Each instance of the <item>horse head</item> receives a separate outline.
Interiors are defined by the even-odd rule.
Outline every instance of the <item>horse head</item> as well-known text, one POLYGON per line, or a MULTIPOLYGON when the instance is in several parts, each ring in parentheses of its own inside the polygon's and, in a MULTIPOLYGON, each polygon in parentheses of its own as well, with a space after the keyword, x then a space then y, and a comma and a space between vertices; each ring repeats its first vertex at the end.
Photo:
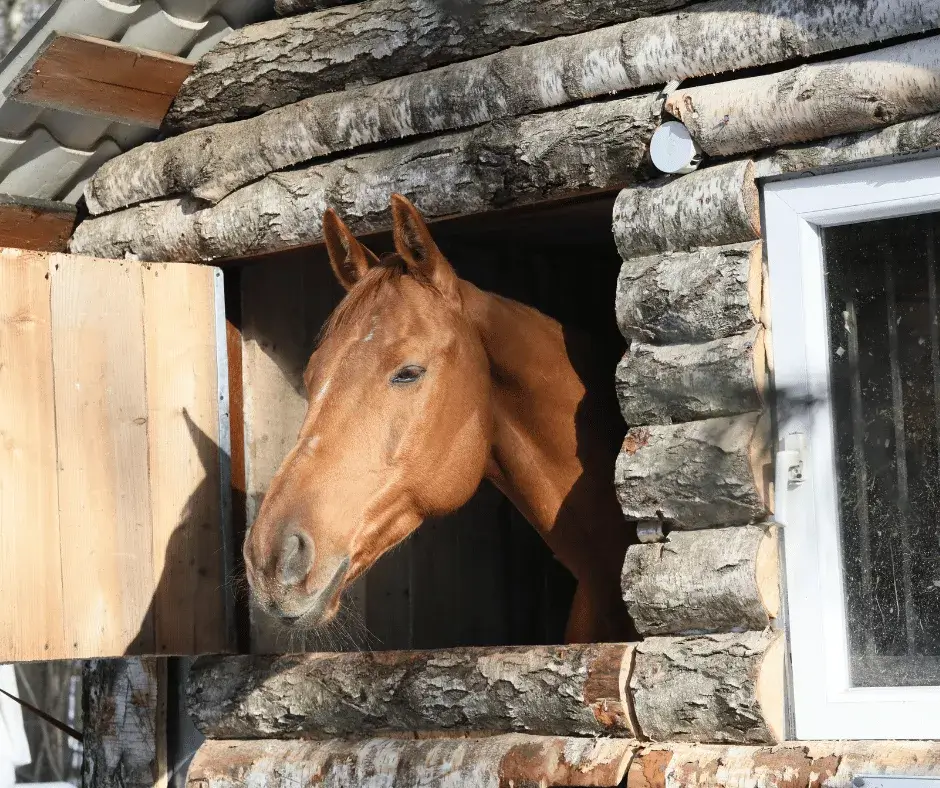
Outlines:
POLYGON ((323 217, 323 232, 333 270, 348 293, 330 317, 303 375, 309 403, 297 442, 273 477, 258 515, 245 539, 244 556, 249 583, 264 608, 284 621, 306 630, 331 619, 338 611, 343 590, 388 551, 408 537, 426 517, 453 512, 471 498, 484 475, 492 441, 492 411, 489 363, 481 340, 465 313, 459 278, 434 241, 416 207, 398 194, 392 198, 395 253, 380 259, 359 242, 331 209, 323 217))

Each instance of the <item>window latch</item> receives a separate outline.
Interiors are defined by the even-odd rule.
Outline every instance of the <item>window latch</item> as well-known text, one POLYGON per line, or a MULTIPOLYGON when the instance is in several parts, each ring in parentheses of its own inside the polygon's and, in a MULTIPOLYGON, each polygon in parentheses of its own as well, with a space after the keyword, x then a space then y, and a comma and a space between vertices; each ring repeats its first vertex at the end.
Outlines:
POLYGON ((782 466, 786 471, 785 480, 788 487, 802 484, 805 480, 804 471, 805 436, 801 433, 791 433, 786 436, 783 443, 783 450, 778 452, 777 459, 778 467, 782 466))
POLYGON ((789 493, 797 488, 805 482, 806 465, 804 459, 806 448, 805 434, 800 433, 790 433, 783 438, 781 450, 776 453, 775 474, 775 521, 782 525, 787 525, 787 506, 789 493))

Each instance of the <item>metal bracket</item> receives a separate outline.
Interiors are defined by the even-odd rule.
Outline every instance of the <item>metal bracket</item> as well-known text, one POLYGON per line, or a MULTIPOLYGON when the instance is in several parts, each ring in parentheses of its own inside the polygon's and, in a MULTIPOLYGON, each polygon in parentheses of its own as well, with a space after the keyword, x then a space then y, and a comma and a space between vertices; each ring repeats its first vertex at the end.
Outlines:
POLYGON ((661 520, 642 520, 637 523, 637 530, 638 538, 641 543, 653 543, 663 541, 665 537, 661 520))
POLYGON ((775 521, 782 525, 787 525, 787 495, 806 481, 806 470, 805 457, 807 444, 805 434, 794 432, 785 436, 782 442, 782 449, 776 453, 775 472, 775 521))

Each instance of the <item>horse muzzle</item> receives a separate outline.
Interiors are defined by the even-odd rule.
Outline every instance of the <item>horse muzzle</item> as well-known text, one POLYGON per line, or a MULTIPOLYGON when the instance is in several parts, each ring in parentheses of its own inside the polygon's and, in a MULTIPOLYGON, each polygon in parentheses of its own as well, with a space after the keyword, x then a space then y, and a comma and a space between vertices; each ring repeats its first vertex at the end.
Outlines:
POLYGON ((332 618, 339 606, 338 601, 350 564, 349 556, 339 562, 326 585, 312 593, 304 599, 298 599, 295 594, 290 594, 289 602, 285 599, 275 603, 277 610, 275 614, 285 625, 299 629, 313 629, 332 618))

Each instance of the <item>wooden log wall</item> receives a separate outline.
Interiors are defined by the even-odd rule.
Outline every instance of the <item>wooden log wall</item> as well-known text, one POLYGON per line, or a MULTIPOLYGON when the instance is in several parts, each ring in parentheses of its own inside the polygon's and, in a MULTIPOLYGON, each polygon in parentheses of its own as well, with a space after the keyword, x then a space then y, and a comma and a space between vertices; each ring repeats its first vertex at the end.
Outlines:
POLYGON ((600 644, 557 647, 481 648, 363 654, 311 654, 276 657, 209 657, 197 659, 190 674, 189 711, 201 733, 211 739, 320 739, 365 736, 477 737, 513 733, 574 737, 700 741, 743 744, 779 742, 783 734, 783 638, 770 631, 649 638, 640 644, 600 644))
POLYGON ((484 125, 472 131, 436 138, 266 177, 232 194, 217 205, 206 207, 187 198, 156 201, 81 223, 72 238, 71 249, 95 249, 100 255, 119 258, 131 254, 146 260, 176 259, 201 260, 248 255, 321 241, 321 217, 327 206, 343 206, 343 219, 356 234, 389 227, 389 194, 398 191, 418 204, 427 218, 466 214, 559 198, 648 179, 651 174, 646 145, 657 123, 651 115, 655 94, 640 96, 572 108, 555 113, 484 125))
MULTIPOLYGON (((888 5, 878 0, 732 0, 712 0, 675 13, 662 14, 543 41, 335 93, 311 86, 309 97, 234 124, 217 122, 242 112, 237 106, 211 122, 218 124, 135 149, 106 163, 88 184, 85 197, 90 211, 97 213, 176 194, 191 194, 211 203, 268 174, 318 158, 408 136, 436 133, 558 107, 569 103, 688 78, 780 62, 940 28, 940 0, 896 0, 888 5)), ((261 45, 275 55, 271 65, 266 56, 255 58, 235 80, 244 85, 292 71, 289 63, 279 62, 276 53, 285 47, 295 57, 291 36, 297 23, 294 19, 261 45)), ((892 84, 894 98, 908 90, 917 91, 920 112, 940 110, 930 89, 919 87, 930 78, 904 79, 933 64, 918 60, 892 84)), ((395 62, 384 45, 370 52, 369 72, 381 80, 385 62, 395 62)), ((484 3, 495 27, 512 27, 512 19, 498 15, 513 3, 484 3)), ((394 28, 386 11, 376 10, 369 20, 377 30, 394 28)), ((331 54, 337 68, 345 68, 345 42, 331 54)), ((233 65, 222 48, 214 71, 233 65)), ((298 56, 293 71, 309 71, 309 59, 298 56)), ((891 112, 881 111, 879 126, 898 119, 891 112)), ((854 72, 868 70, 864 59, 847 67, 854 72)), ((426 61, 433 53, 423 50, 420 57, 426 61)), ((297 92, 286 91, 289 101, 297 92)))
MULTIPOLYGON (((589 692, 583 653, 566 651, 563 658, 531 650, 532 670, 518 668, 519 655, 492 655, 503 674, 515 670, 520 682, 557 681, 557 658, 572 671, 561 684, 574 694, 561 702, 537 682, 532 694, 570 705, 543 716, 534 730, 506 696, 477 685, 486 671, 464 655, 438 676, 428 655, 400 654, 388 697, 342 718, 355 692, 392 669, 382 662, 344 663, 339 678, 301 695, 303 711, 295 716, 286 697, 308 664, 246 663, 234 679, 209 663, 220 687, 238 684, 230 704, 219 702, 207 677, 198 711, 206 728, 227 736, 337 734, 359 724, 382 738, 355 745, 334 742, 212 741, 192 779, 202 788, 245 781, 341 780, 336 769, 435 783, 458 756, 489 785, 525 784, 537 774, 543 784, 608 784, 624 761, 602 778, 592 769, 569 769, 574 738, 516 739, 526 734, 632 736, 676 743, 643 750, 618 738, 635 755, 627 786, 777 784, 842 786, 870 751, 851 743, 808 749, 752 747, 784 739, 784 639, 774 629, 780 608, 777 530, 773 525, 771 434, 765 400, 773 370, 756 178, 940 148, 940 63, 935 33, 940 27, 940 0, 714 0, 686 5, 630 3, 600 13, 579 0, 563 20, 540 8, 522 24, 520 3, 483 0, 477 20, 429 11, 428 0, 374 0, 322 13, 332 0, 278 0, 281 12, 314 14, 240 32, 200 63, 168 118, 167 129, 186 132, 113 159, 89 182, 85 200, 92 215, 75 231, 71 248, 98 255, 162 260, 237 257, 318 242, 324 208, 338 205, 356 233, 386 229, 389 192, 406 193, 429 217, 445 217, 620 188, 612 225, 623 263, 616 299, 617 321, 630 346, 616 373, 621 410, 630 427, 616 467, 616 491, 630 524, 657 523, 665 537, 629 548, 623 571, 624 599, 644 639, 617 674, 617 694, 589 692), (646 144, 661 118, 681 119, 707 156, 741 156, 684 176, 651 181, 646 144), (454 716, 428 714, 421 705, 457 676, 484 700, 471 713, 461 687, 443 703, 454 716), (400 743, 418 728, 425 734, 496 735, 484 758, 482 740, 400 743), (658 101, 659 85, 708 74, 727 77, 682 87, 658 101), (732 71, 780 63, 772 74, 735 79, 732 71), (351 35, 362 45, 346 54, 333 42, 351 35), (399 21, 410 12, 420 19, 402 35, 399 21), (838 51, 862 45, 874 50, 847 58, 838 51), (534 770, 515 770, 523 747, 534 770), (682 741, 729 745, 695 749, 682 741), (596 698, 612 701, 598 717, 596 698)), ((899 764, 938 753, 900 746, 899 764)))

